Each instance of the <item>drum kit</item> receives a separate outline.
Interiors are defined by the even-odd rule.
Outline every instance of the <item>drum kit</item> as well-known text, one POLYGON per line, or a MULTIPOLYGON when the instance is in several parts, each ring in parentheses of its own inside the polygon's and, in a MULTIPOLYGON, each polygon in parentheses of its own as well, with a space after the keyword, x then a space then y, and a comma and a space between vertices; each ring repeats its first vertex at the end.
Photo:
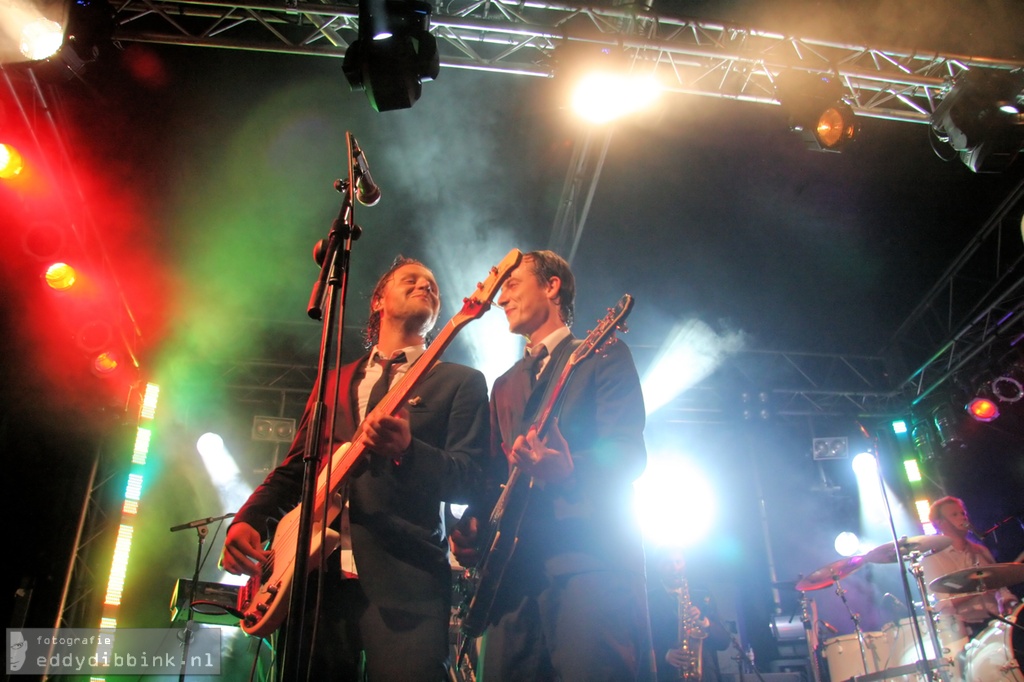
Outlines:
POLYGON ((802 594, 803 618, 807 631, 815 682, 822 682, 817 657, 824 657, 830 682, 877 682, 883 680, 914 682, 919 679, 947 682, 1024 682, 1021 666, 1024 661, 1024 605, 1019 605, 1008 617, 997 617, 973 639, 969 639, 961 623, 951 614, 937 611, 926 598, 929 593, 960 596, 978 595, 1024 583, 1024 563, 1006 563, 961 570, 937 578, 925 586, 921 560, 926 554, 943 550, 953 542, 943 535, 921 535, 883 544, 861 555, 840 559, 814 571, 797 582, 794 588, 802 594), (887 625, 879 632, 865 632, 861 627, 860 616, 850 608, 842 581, 867 563, 890 564, 897 562, 906 565, 908 573, 914 577, 923 600, 922 614, 916 614, 911 599, 907 617, 887 625), (854 627, 853 634, 840 635, 830 626, 835 636, 818 643, 815 606, 806 593, 833 587, 848 612, 854 627))

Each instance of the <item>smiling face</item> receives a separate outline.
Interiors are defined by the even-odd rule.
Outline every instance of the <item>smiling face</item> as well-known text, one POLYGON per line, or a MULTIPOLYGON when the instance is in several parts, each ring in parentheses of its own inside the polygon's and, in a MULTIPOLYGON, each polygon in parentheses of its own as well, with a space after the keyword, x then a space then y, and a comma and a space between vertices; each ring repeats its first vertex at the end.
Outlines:
POLYGON ((503 286, 497 302, 503 308, 511 332, 525 336, 532 342, 539 341, 565 323, 561 320, 559 302, 560 280, 557 276, 542 282, 538 277, 533 259, 527 256, 522 262, 510 275, 503 286))
POLYGON ((440 310, 440 298, 436 281, 431 271, 419 263, 409 263, 396 268, 373 300, 371 307, 374 312, 379 312, 382 327, 387 326, 417 335, 425 335, 435 324, 440 310))

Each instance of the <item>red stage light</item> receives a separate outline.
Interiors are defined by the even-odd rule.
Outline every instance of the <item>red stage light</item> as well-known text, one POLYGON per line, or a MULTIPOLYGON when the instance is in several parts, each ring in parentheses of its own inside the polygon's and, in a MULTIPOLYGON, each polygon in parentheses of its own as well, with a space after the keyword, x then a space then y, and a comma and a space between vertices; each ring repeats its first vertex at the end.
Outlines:
POLYGON ((24 164, 21 156, 15 147, 4 143, 0 143, 0 179, 10 179, 20 174, 24 168, 24 164))
POLYGON ((45 278, 47 285, 56 290, 63 291, 72 287, 77 279, 77 272, 73 267, 65 263, 55 263, 48 267, 45 274, 45 278))
POLYGON ((119 363, 116 354, 110 351, 99 354, 94 360, 93 365, 93 369, 96 374, 100 376, 108 376, 117 370, 119 363))
POLYGON ((999 417, 1000 413, 997 405, 993 400, 986 398, 979 397, 970 401, 966 407, 967 411, 975 420, 985 422, 990 422, 999 417))

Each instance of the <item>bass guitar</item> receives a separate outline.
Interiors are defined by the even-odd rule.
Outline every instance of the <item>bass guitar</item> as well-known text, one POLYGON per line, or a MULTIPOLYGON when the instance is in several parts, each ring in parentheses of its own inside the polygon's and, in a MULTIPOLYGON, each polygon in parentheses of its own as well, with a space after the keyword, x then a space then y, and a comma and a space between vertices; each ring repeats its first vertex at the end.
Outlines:
MULTIPOLYGON (((480 636, 488 623, 505 569, 518 543, 520 526, 524 517, 533 483, 532 477, 524 477, 519 468, 514 465, 490 516, 481 544, 484 549, 475 568, 469 570, 462 587, 465 594, 461 622, 461 630, 466 639, 464 646, 472 639, 480 636)), ((633 307, 634 298, 627 293, 620 300, 573 351, 561 372, 540 415, 534 422, 538 434, 543 438, 552 418, 559 412, 564 389, 577 366, 586 359, 599 352, 615 340, 613 334, 618 329, 626 331, 623 323, 633 307)))
MULTIPOLYGON (((269 556, 260 573, 251 577, 239 591, 238 608, 242 615, 241 628, 249 635, 267 637, 279 628, 285 618, 293 582, 301 508, 301 503, 281 518, 269 549, 269 556)), ((441 355, 462 328, 471 321, 480 317, 489 309, 494 297, 504 282, 521 261, 523 253, 513 248, 497 266, 492 267, 488 276, 464 302, 462 309, 450 320, 422 356, 389 391, 372 411, 373 415, 393 415, 398 412, 419 380, 437 363, 441 355)), ((333 452, 329 465, 320 470, 316 485, 313 514, 314 523, 309 551, 309 571, 318 568, 320 556, 329 556, 340 544, 340 536, 329 527, 341 512, 340 487, 356 463, 360 461, 366 450, 364 431, 360 425, 350 442, 343 444, 333 452)))

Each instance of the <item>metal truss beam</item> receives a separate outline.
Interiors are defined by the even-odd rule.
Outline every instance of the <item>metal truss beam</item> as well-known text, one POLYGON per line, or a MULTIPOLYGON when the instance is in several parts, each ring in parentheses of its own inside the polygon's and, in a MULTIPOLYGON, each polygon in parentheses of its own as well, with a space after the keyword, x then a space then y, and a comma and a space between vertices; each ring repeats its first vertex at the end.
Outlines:
POLYGON ((1021 213, 1024 208, 1024 180, 1021 180, 896 332, 887 351, 887 356, 915 361, 928 357, 905 380, 900 389, 912 393, 914 406, 919 405, 948 380, 958 374, 968 375, 985 368, 987 364, 1006 364, 1015 347, 1021 353, 1018 343, 1024 336, 1024 251, 1020 247, 1021 213))
MULTIPOLYGON (((512 2, 501 0, 453 2, 433 13, 431 31, 437 37, 442 66, 541 77, 553 76, 555 48, 566 43, 591 44, 597 47, 618 47, 638 62, 652 65, 669 91, 777 105, 773 82, 782 71, 793 70, 831 74, 840 81, 857 115, 925 124, 957 74, 972 67, 1015 69, 1024 67, 1024 62, 976 56, 917 52, 812 39, 622 7, 595 7, 576 2, 512 2)), ((339 57, 357 36, 358 4, 235 2, 219 0, 126 0, 117 8, 114 40, 339 57)))
POLYGON ((728 358, 714 374, 676 399, 660 411, 657 419, 673 423, 709 423, 820 417, 887 419, 905 414, 909 399, 905 392, 890 388, 888 363, 883 357, 797 352, 744 351, 728 358))

